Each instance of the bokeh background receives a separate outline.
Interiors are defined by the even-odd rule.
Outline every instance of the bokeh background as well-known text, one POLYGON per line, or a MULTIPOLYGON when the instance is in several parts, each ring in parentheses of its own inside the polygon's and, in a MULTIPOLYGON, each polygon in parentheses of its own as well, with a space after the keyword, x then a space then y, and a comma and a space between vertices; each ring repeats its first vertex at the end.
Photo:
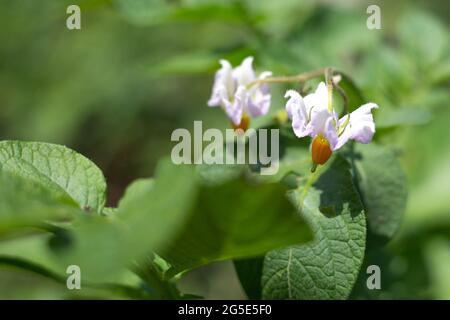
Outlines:
MULTIPOLYGON (((204 127, 226 128, 229 124, 220 110, 206 107, 219 58, 226 58, 236 64, 249 55, 254 56, 257 70, 270 70, 277 74, 294 74, 326 66, 333 66, 349 74, 362 90, 366 100, 376 102, 381 106, 376 116, 378 142, 389 145, 396 150, 408 178, 409 192, 408 204, 401 230, 391 242, 381 249, 368 255, 366 263, 379 264, 382 271, 382 291, 368 291, 362 281, 356 285, 352 298, 403 298, 450 299, 450 34, 449 30, 450 2, 445 0, 399 1, 353 1, 245 0, 241 1, 185 0, 0 0, 0 137, 4 140, 15 139, 50 142, 67 145, 90 158, 104 171, 109 187, 108 205, 115 205, 128 184, 136 178, 151 176, 157 160, 171 151, 170 133, 178 127, 192 128, 194 120, 204 120, 204 127), (81 30, 66 29, 66 8, 70 3, 81 6, 81 30), (381 7, 382 30, 368 30, 366 9, 370 3, 381 7)), ((182 290, 212 298, 245 298, 230 263, 219 263, 191 273, 180 284, 182 290)), ((1 266, 0 271, 0 298, 64 298, 67 290, 62 286, 35 275, 1 266)), ((272 110, 284 108, 283 94, 286 87, 279 85, 272 87, 274 99, 272 110)))

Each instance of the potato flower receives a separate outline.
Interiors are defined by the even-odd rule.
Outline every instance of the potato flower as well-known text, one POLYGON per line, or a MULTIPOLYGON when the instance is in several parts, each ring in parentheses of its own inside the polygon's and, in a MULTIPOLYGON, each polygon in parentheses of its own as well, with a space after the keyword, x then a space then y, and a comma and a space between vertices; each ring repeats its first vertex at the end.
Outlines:
POLYGON ((319 165, 324 164, 329 159, 333 152, 340 148, 349 140, 354 140, 365 144, 370 143, 375 132, 375 125, 371 110, 379 107, 373 103, 368 103, 361 106, 357 109, 339 119, 337 114, 332 105, 332 86, 328 86, 322 81, 318 86, 315 92, 308 95, 303 98, 299 93, 293 90, 288 90, 284 96, 289 99, 286 104, 286 110, 291 121, 294 133, 299 138, 309 136, 313 138, 311 149, 312 154, 313 166, 312 172, 319 165))
POLYGON ((231 121, 234 128, 246 130, 249 124, 250 118, 264 115, 268 112, 271 100, 271 97, 267 83, 259 83, 257 81, 270 77, 272 73, 267 71, 262 73, 257 78, 252 66, 253 57, 248 57, 238 66, 233 68, 227 60, 220 60, 221 68, 216 74, 211 97, 208 102, 208 106, 213 107, 221 107, 231 121))

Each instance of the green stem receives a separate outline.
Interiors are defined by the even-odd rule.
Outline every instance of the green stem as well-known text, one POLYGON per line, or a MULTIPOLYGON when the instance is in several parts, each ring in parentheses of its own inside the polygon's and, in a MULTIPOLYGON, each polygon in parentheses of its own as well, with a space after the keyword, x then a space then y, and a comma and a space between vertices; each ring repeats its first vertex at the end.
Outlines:
POLYGON ((150 259, 146 259, 148 260, 140 264, 136 263, 133 267, 133 272, 141 278, 152 292, 152 293, 156 299, 180 299, 176 289, 172 285, 170 282, 164 280, 159 276, 158 272, 153 265, 150 259))
POLYGON ((325 75, 326 83, 328 91, 328 110, 331 114, 333 111, 332 99, 333 97, 333 91, 334 83, 332 79, 333 75, 333 71, 332 68, 326 68, 325 71, 325 75))
POLYGON ((318 165, 314 164, 315 166, 318 170, 311 171, 311 173, 308 177, 301 190, 300 196, 299 201, 300 199, 300 208, 303 209, 303 207, 304 201, 309 190, 312 186, 319 176, 320 168, 318 168, 318 165))
POLYGON ((247 88, 250 88, 254 86, 254 85, 266 83, 275 83, 298 82, 303 82, 319 76, 323 75, 328 68, 322 68, 320 69, 314 70, 309 72, 303 73, 297 75, 291 76, 286 76, 270 77, 262 79, 258 79, 251 82, 247 85, 247 88))

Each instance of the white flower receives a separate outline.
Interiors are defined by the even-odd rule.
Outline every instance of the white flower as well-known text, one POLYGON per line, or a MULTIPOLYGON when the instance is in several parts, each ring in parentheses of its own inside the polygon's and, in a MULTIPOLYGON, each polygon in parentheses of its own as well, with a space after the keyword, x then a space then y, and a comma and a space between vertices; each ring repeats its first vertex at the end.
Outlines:
POLYGON ((354 140, 363 143, 370 143, 375 132, 375 126, 371 110, 379 107, 373 103, 364 104, 349 114, 339 119, 337 114, 329 103, 329 94, 327 85, 323 82, 321 82, 314 93, 309 94, 303 98, 299 93, 293 90, 287 90, 285 97, 289 99, 286 104, 286 109, 289 117, 292 121, 292 126, 295 134, 299 137, 311 136, 313 139, 313 161, 315 149, 320 153, 325 152, 324 155, 317 157, 319 164, 323 164, 328 159, 332 152, 340 148, 349 140, 354 140))
POLYGON ((222 67, 216 74, 211 97, 208 102, 208 106, 213 107, 221 106, 234 125, 239 125, 243 116, 257 117, 267 113, 270 105, 271 99, 267 84, 255 84, 250 86, 248 85, 258 79, 262 79, 271 76, 271 72, 264 72, 257 78, 252 66, 253 57, 247 57, 239 66, 233 69, 230 63, 225 60, 220 60, 222 67))

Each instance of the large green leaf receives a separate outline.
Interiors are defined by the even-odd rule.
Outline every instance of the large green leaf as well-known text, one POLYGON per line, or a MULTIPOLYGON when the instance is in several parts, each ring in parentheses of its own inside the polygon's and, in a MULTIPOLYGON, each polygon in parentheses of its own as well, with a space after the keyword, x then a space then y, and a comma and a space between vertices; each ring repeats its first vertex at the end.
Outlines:
POLYGON ((234 170, 226 170, 227 180, 220 174, 221 178, 214 184, 201 178, 208 168, 197 170, 192 166, 185 165, 177 166, 163 160, 159 165, 154 180, 142 180, 132 185, 121 202, 117 214, 104 218, 83 216, 76 220, 71 228, 67 231, 70 241, 55 251, 65 262, 76 261, 89 279, 102 280, 108 279, 152 251, 159 253, 172 266, 165 276, 169 278, 177 273, 215 261, 227 259, 254 256, 262 254, 269 250, 296 243, 302 243, 311 239, 311 234, 308 228, 295 213, 295 209, 286 196, 286 189, 279 184, 252 184, 241 178, 234 177, 234 170))
POLYGON ((48 246, 48 241, 51 239, 52 235, 47 233, 38 233, 11 239, 7 239, 0 242, 0 256, 1 264, 9 265, 21 268, 62 282, 66 275, 65 272, 66 268, 58 264, 58 263, 54 258, 51 251, 48 246))
POLYGON ((109 281, 124 273, 126 269, 133 266, 135 261, 145 256, 172 239, 175 233, 185 221, 185 214, 196 191, 195 184, 195 173, 189 166, 176 166, 167 161, 161 161, 157 168, 155 180, 141 180, 132 185, 115 213, 106 217, 83 215, 74 221, 72 225, 65 233, 63 239, 56 237, 54 251, 62 263, 76 263, 84 271, 84 277, 92 281, 109 281), (65 237, 71 241, 64 241, 65 237))
MULTIPOLYGON (((66 272, 67 265, 61 265, 57 260, 48 246, 48 242, 52 239, 52 235, 40 233, 42 234, 34 234, 18 238, 11 239, 0 242, 0 267, 6 266, 10 268, 15 268, 42 276, 53 280, 65 286, 68 275, 66 272)), ((113 283, 91 283, 85 280, 83 268, 81 270, 81 291, 81 295, 75 295, 79 298, 83 298, 83 294, 85 294, 84 298, 92 298, 92 294, 100 294, 100 297, 107 298, 113 298, 107 292, 116 294, 116 298, 135 298, 139 299, 148 298, 155 298, 137 286, 140 282, 137 276, 130 273, 121 278, 116 277, 113 283), (93 290, 100 290, 100 292, 90 292, 93 290)))
POLYGON ((355 152, 354 157, 357 170, 357 182, 367 214, 369 230, 376 235, 390 239, 399 228, 406 207, 407 193, 406 177, 393 151, 381 146, 372 144, 368 145, 355 145, 355 152))
POLYGON ((251 184, 242 178, 213 186, 204 186, 200 189, 195 205, 189 209, 189 220, 173 243, 165 249, 161 255, 173 266, 167 274, 172 275, 215 261, 237 258, 258 256, 272 249, 278 248, 295 243, 302 243, 311 240, 311 234, 308 227, 295 212, 295 208, 286 197, 286 189, 280 184, 251 184))
POLYGON ((365 218, 363 208, 357 191, 353 184, 349 165, 342 157, 337 157, 328 168, 322 168, 320 176, 316 179, 309 179, 290 194, 295 201, 302 216, 307 219, 313 230, 315 237, 314 244, 297 245, 278 250, 273 250, 266 255, 263 268, 262 283, 262 297, 266 299, 344 299, 348 297, 356 280, 364 256, 366 232, 365 218))
POLYGON ((58 194, 62 196, 66 193, 82 208, 87 211, 93 210, 100 213, 105 203, 106 183, 102 172, 89 160, 83 156, 63 146, 52 144, 37 142, 3 141, 0 144, 0 166, 1 170, 11 172, 39 183, 58 194))
POLYGON ((261 294, 262 290, 261 283, 262 273, 264 261, 264 257, 256 257, 258 258, 243 259, 234 261, 234 264, 239 280, 249 299, 256 300, 261 300, 261 294))

